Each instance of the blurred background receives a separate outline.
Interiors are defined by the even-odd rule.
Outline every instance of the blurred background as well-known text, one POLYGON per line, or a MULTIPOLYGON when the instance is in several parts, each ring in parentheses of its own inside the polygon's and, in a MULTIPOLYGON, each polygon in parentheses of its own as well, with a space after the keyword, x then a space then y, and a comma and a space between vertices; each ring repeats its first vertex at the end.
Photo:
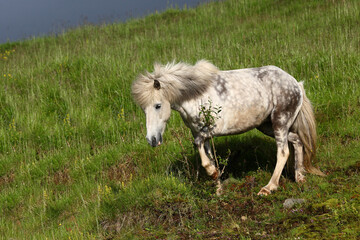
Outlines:
POLYGON ((194 7, 204 2, 209 2, 209 0, 113 0, 22 0, 0 0, 0 43, 12 42, 38 36, 61 33, 67 29, 76 27, 85 24, 103 24, 115 22, 123 22, 129 19, 140 17, 159 11, 163 11, 168 8, 181 8, 194 7))

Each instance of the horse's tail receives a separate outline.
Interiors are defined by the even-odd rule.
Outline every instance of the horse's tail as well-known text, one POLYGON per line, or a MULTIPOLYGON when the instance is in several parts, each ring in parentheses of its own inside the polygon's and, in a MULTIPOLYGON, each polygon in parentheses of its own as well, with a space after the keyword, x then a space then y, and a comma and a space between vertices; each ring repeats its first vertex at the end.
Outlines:
POLYGON ((317 140, 316 125, 315 118, 311 102, 306 96, 302 81, 301 81, 300 85, 303 95, 303 101, 302 106, 296 119, 294 123, 294 126, 303 144, 304 152, 304 164, 305 170, 309 173, 315 174, 320 176, 324 176, 326 175, 317 168, 312 165, 311 160, 315 158, 316 154, 316 138, 317 140))

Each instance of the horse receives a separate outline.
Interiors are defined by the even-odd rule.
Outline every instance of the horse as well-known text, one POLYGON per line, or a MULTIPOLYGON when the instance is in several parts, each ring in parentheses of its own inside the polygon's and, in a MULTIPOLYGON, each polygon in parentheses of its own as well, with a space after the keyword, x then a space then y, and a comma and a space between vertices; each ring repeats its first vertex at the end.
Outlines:
POLYGON ((209 176, 218 181, 219 171, 214 162, 209 141, 212 137, 239 134, 246 132, 255 128, 267 135, 275 138, 277 148, 276 165, 271 178, 267 185, 261 188, 257 195, 269 195, 279 187, 279 180, 290 153, 289 144, 293 145, 295 162, 295 181, 299 183, 306 181, 305 173, 310 173, 325 176, 320 170, 312 165, 316 150, 316 124, 312 104, 306 96, 302 81, 298 82, 295 78, 277 66, 268 66, 222 71, 208 61, 200 60, 193 65, 182 62, 171 62, 164 65, 155 63, 153 73, 146 72, 139 75, 132 84, 132 95, 135 101, 142 109, 146 116, 147 141, 153 147, 161 145, 163 141, 163 134, 172 109, 179 112, 185 124, 191 131, 200 155, 202 165, 209 176), (203 106, 209 107, 209 103, 221 107, 217 117, 213 117, 214 122, 211 127, 205 126, 200 111, 203 106))

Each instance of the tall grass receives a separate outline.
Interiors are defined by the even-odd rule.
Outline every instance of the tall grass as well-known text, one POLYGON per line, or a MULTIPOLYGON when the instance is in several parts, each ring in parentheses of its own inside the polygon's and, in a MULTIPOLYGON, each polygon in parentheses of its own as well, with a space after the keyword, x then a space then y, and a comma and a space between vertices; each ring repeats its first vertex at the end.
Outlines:
POLYGON ((194 9, 181 10, 175 9, 122 23, 100 26, 85 26, 59 35, 0 45, 0 235, 5 239, 50 239, 147 238, 209 238, 214 237, 255 238, 332 236, 343 238, 356 238, 359 206, 359 178, 355 177, 359 170, 360 88, 359 1, 284 1, 230 0, 204 4, 194 9), (215 198, 211 185, 199 167, 197 153, 192 149, 191 134, 177 114, 173 114, 165 135, 165 144, 160 148, 152 149, 146 144, 144 114, 131 100, 130 89, 131 83, 139 73, 152 68, 154 62, 183 61, 193 63, 203 58, 211 61, 221 69, 233 69, 276 64, 304 83, 307 94, 314 104, 319 134, 318 165, 330 175, 325 179, 309 176, 307 185, 299 186, 286 178, 282 179, 283 189, 265 199, 253 196, 271 175, 275 155, 273 141, 254 131, 243 136, 219 138, 216 143, 220 154, 232 150, 228 174, 238 178, 223 198, 215 198), (291 196, 307 198, 310 202, 303 209, 305 213, 284 211, 281 207, 282 201, 291 196), (323 220, 332 230, 317 229, 323 220), (314 230, 314 235, 309 235, 299 223, 314 230), (336 198, 340 201, 332 205, 325 200, 336 198))

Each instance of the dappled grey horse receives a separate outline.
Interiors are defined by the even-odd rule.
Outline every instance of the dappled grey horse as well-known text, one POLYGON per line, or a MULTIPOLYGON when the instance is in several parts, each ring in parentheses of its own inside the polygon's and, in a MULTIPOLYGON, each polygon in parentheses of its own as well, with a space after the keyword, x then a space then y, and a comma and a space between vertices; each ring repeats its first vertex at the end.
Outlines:
POLYGON ((268 184, 260 190, 259 195, 267 195, 278 188, 280 176, 289 156, 288 141, 293 145, 295 154, 295 178, 297 182, 305 182, 305 172, 322 175, 321 171, 311 165, 311 160, 315 156, 316 142, 316 132, 315 121, 311 103, 305 95, 303 85, 290 75, 278 67, 272 66, 224 71, 220 71, 217 67, 205 60, 200 60, 194 65, 183 63, 169 63, 165 65, 155 64, 153 73, 146 73, 139 76, 132 85, 132 93, 135 100, 142 108, 146 116, 147 140, 152 147, 162 144, 164 130, 172 109, 178 111, 186 125, 192 131, 201 159, 202 165, 206 170, 208 174, 218 181, 219 171, 213 162, 209 140, 213 136, 222 136, 242 133, 256 128, 265 134, 275 138, 277 146, 277 160, 274 172, 268 184), (214 121, 212 128, 204 127, 204 122, 199 113, 202 106, 208 106, 210 101, 215 106, 221 107, 221 111, 214 121))

